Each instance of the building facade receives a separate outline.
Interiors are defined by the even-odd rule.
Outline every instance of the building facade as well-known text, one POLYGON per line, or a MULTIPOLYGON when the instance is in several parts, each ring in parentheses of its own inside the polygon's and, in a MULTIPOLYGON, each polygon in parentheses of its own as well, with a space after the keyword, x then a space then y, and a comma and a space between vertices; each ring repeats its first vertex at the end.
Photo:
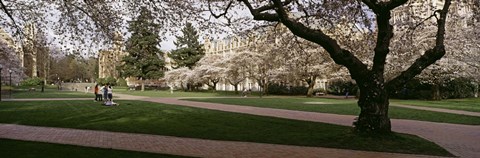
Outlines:
POLYGON ((120 76, 118 71, 116 67, 120 64, 123 57, 127 55, 127 53, 123 51, 123 38, 119 32, 118 31, 115 35, 113 43, 113 47, 109 50, 101 50, 99 51, 98 60, 99 69, 98 70, 98 74, 99 78, 109 78, 107 77, 119 78, 120 76))
MULTIPOLYGON (((248 50, 252 51, 256 51, 254 48, 255 44, 263 43, 266 40, 268 35, 264 34, 266 35, 260 36, 254 35, 239 37, 241 36, 233 36, 218 40, 210 40, 208 37, 204 39, 205 56, 215 55, 219 55, 224 58, 235 55, 240 52, 248 50)), ((238 85, 238 90, 242 91, 242 90, 246 89, 256 91, 260 90, 260 86, 256 80, 251 78, 247 78, 238 85)), ((232 91, 236 88, 227 82, 224 78, 217 85, 216 90, 227 91, 232 91)), ((327 83, 327 79, 319 78, 316 80, 315 89, 326 89, 327 83)), ((299 81, 295 83, 288 83, 288 85, 293 86, 301 86, 299 85, 308 86, 306 83, 299 81)), ((278 43, 279 39, 275 37, 273 42, 278 43)), ((208 88, 208 86, 204 86, 204 88, 208 88)))

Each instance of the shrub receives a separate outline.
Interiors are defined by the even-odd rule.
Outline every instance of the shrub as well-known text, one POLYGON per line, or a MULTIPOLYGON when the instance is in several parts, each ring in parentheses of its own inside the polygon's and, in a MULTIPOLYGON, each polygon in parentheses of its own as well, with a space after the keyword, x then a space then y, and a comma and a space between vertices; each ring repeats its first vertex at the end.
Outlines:
POLYGON ((475 86, 476 85, 472 84, 471 79, 463 78, 458 78, 448 82, 441 87, 441 94, 444 99, 460 98, 464 98, 473 97, 474 95, 475 86))
POLYGON ((357 94, 358 88, 359 87, 355 84, 349 81, 339 80, 334 80, 329 82, 328 83, 328 87, 327 91, 329 94, 340 95, 345 95, 345 92, 348 91, 350 95, 351 94, 357 94))
POLYGON ((101 85, 108 84, 112 86, 116 86, 117 84, 117 80, 115 78, 111 77, 106 77, 108 78, 99 78, 97 79, 97 83, 101 85))
POLYGON ((44 82, 43 81, 42 79, 37 77, 32 77, 34 78, 29 78, 25 80, 23 80, 20 84, 23 86, 35 86, 40 85, 44 82))
MULTIPOLYGON (((473 80, 466 78, 457 78, 449 81, 445 81, 445 84, 440 85, 440 94, 443 99, 463 98, 472 97, 474 96, 475 85, 471 81, 473 80)), ((433 84, 423 83, 418 79, 413 79, 406 84, 403 88, 400 88, 395 91, 390 92, 390 98, 409 99, 433 99, 433 94, 432 90, 433 84)))
POLYGON ((288 86, 275 83, 270 83, 268 87, 268 92, 269 94, 280 95, 306 95, 308 88, 303 86, 288 86))
POLYGON ((117 86, 121 86, 126 87, 127 85, 127 83, 125 79, 121 78, 119 78, 116 83, 117 86))
POLYGON ((390 95, 391 98, 404 99, 431 99, 432 97, 432 89, 431 91, 432 86, 426 83, 422 83, 422 81, 418 79, 415 78, 408 82, 402 87, 400 87, 394 91, 391 91, 389 95, 390 95))

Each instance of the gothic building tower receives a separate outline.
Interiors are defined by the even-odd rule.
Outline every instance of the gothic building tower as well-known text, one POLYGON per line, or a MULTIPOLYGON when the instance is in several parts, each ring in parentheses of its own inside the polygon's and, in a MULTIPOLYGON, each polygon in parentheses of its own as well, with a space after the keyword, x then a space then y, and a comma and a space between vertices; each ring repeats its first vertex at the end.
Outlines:
POLYGON ((25 66, 27 72, 27 76, 33 77, 37 77, 38 76, 37 67, 37 52, 35 48, 36 39, 37 35, 36 25, 32 23, 28 23, 30 24, 25 25, 24 30, 25 37, 24 42, 24 46, 23 44, 25 54, 21 55, 25 57, 21 59, 27 59, 22 62, 22 66, 25 66))
POLYGON ((20 46, 17 45, 14 40, 10 35, 10 34, 5 31, 4 29, 0 28, 0 39, 1 41, 6 43, 9 47, 14 48, 14 49, 16 52, 19 59, 21 68, 25 67, 24 66, 24 55, 23 51, 20 46))
POLYGON ((113 48, 109 50, 101 50, 99 53, 99 78, 105 78, 109 77, 118 78, 119 74, 116 68, 117 65, 120 64, 122 59, 126 54, 127 53, 122 50, 123 44, 123 38, 120 32, 116 32, 114 38, 113 44, 113 48))

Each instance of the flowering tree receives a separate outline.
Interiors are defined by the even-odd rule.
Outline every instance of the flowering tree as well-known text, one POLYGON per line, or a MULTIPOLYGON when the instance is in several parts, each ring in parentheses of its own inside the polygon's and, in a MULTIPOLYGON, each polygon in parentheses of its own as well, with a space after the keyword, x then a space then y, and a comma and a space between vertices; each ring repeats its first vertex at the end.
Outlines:
POLYGON ((387 56, 390 52, 390 46, 393 35, 394 27, 390 24, 391 14, 392 10, 406 3, 408 0, 370 1, 372 0, 352 1, 302 1, 284 0, 258 1, 241 0, 237 1, 233 1, 211 2, 221 8, 224 12, 217 13, 212 10, 213 14, 220 16, 224 15, 227 17, 235 13, 228 14, 229 9, 234 5, 238 6, 241 5, 246 7, 250 12, 254 20, 270 22, 276 22, 284 24, 291 32, 297 36, 322 46, 328 53, 335 63, 345 66, 349 71, 351 76, 359 86, 360 90, 360 97, 358 103, 362 111, 354 124, 356 131, 370 133, 390 133, 391 129, 390 120, 388 116, 388 109, 389 101, 388 92, 404 84, 417 75, 424 69, 442 57, 445 53, 445 24, 451 0, 446 0, 442 9, 438 10, 435 14, 438 18, 437 22, 437 29, 435 44, 425 51, 415 62, 399 75, 390 80, 385 80, 385 68, 387 56), (375 38, 374 42, 375 48, 369 52, 374 55, 371 67, 360 59, 354 49, 349 49, 336 40, 335 36, 340 34, 330 35, 326 33, 327 28, 343 22, 348 22, 355 25, 372 30, 371 36, 375 38), (225 5, 217 5, 222 2, 225 5), (369 16, 373 14, 375 17, 369 16))
POLYGON ((275 79, 280 75, 283 70, 281 68, 281 63, 286 59, 282 59, 279 55, 278 57, 275 52, 280 51, 275 47, 271 47, 260 41, 256 43, 256 45, 252 47, 252 50, 248 50, 243 53, 245 60, 246 65, 245 66, 249 78, 253 78, 258 84, 260 88, 261 96, 263 93, 268 94, 268 87, 269 83, 275 79))
MULTIPOLYGON (((355 129, 362 132, 373 133, 391 133, 391 126, 388 114, 389 99, 388 92, 396 89, 420 73, 427 67, 443 57, 446 52, 445 45, 445 24, 451 0, 445 0, 442 8, 432 12, 432 17, 436 17, 434 22, 436 30, 435 37, 435 42, 410 64, 403 64, 407 67, 398 74, 388 79, 385 72, 387 60, 387 56, 392 52, 391 42, 394 35, 394 28, 399 27, 391 24, 393 10, 406 4, 409 0, 370 0, 348 1, 305 1, 283 0, 255 1, 243 0, 209 1, 208 6, 192 3, 197 1, 167 1, 127 0, 122 3, 113 3, 117 1, 104 1, 86 0, 82 1, 68 0, 66 1, 40 1, 33 3, 26 3, 31 9, 14 9, 9 6, 18 7, 23 6, 23 1, 9 1, 3 9, 5 13, 9 14, 10 19, 32 14, 43 13, 50 7, 60 10, 65 17, 58 23, 67 26, 73 26, 77 29, 67 29, 70 27, 57 27, 70 32, 84 28, 94 28, 103 34, 109 37, 113 35, 114 28, 120 24, 120 17, 125 8, 135 13, 139 7, 146 6, 154 11, 156 19, 160 20, 165 28, 176 28, 169 27, 179 23, 176 19, 183 19, 187 20, 191 17, 201 18, 206 14, 200 14, 207 8, 211 11, 213 17, 224 17, 225 21, 235 25, 239 24, 243 27, 256 26, 274 23, 283 23, 294 35, 317 44, 325 49, 334 62, 347 68, 351 76, 360 87, 360 96, 358 104, 361 108, 361 112, 355 124, 355 129), (352 33, 333 32, 329 34, 329 28, 337 28, 338 26, 349 27, 358 27, 360 31, 365 31, 373 41, 364 42, 375 47, 365 53, 351 48, 340 39, 351 39, 352 33), (242 17, 243 12, 238 12, 239 9, 247 10, 251 15, 247 17, 242 17), (362 56, 370 61, 364 61, 362 56)), ((257 80, 264 86, 275 66, 270 63, 263 63, 258 66, 257 80)), ((472 7, 474 12, 478 12, 479 1, 473 0, 466 0, 472 7)), ((475 19, 479 20, 480 16, 475 14, 475 19)), ((425 13, 421 11, 413 14, 420 14, 425 13)), ((404 61, 394 61, 404 63, 404 61)))
MULTIPOLYGON (((444 57, 425 69, 418 77, 424 82, 432 85, 433 99, 437 100, 442 98, 440 95, 440 86, 446 82, 454 78, 473 78, 471 74, 475 74, 475 67, 467 67, 469 64, 467 57, 478 54, 478 46, 474 46, 478 38, 478 31, 474 28, 478 27, 478 22, 471 21, 475 15, 465 9, 454 9, 449 11, 449 21, 446 21, 445 36, 445 45, 446 53, 444 57)), ((395 28, 397 33, 393 38, 391 47, 395 49, 387 59, 386 72, 387 78, 391 79, 409 67, 407 66, 413 63, 421 56, 424 51, 428 50, 430 46, 435 44, 436 40, 437 29, 433 22, 433 15, 425 19, 420 15, 413 14, 409 19, 396 18, 393 25, 400 26, 395 28), (403 25, 411 26, 409 27, 400 27, 403 25), (394 61, 404 61, 402 62, 396 62, 394 61)), ((417 2, 425 6, 432 5, 427 1, 417 2)), ((454 3, 454 8, 460 7, 466 3, 454 3)), ((406 14, 412 14, 412 12, 406 12, 406 14)), ((429 8, 435 8, 433 5, 429 8)))
MULTIPOLYGON (((2 65, 2 69, 0 73, 3 79, 4 77, 10 75, 10 71, 12 71, 11 75, 12 84, 19 83, 25 77, 26 77, 20 64, 20 60, 17 55, 17 53, 18 53, 16 49, 10 45, 8 45, 5 41, 1 40, 0 41, 0 65, 2 65)), ((6 81, 1 81, 4 82, 6 81)))
POLYGON ((314 87, 318 78, 322 77, 326 78, 328 74, 331 74, 334 67, 335 66, 331 60, 323 49, 306 40, 300 39, 291 33, 282 30, 283 32, 277 37, 279 40, 278 44, 283 48, 290 48, 285 51, 281 52, 277 52, 276 54, 282 57, 285 61, 284 70, 279 72, 285 73, 284 75, 293 77, 293 82, 300 80, 304 82, 308 85, 307 97, 311 97, 313 94, 314 87))
MULTIPOLYGON (((233 86, 234 86, 234 90, 237 95, 238 93, 238 85, 242 82, 246 80, 248 76, 247 71, 249 65, 251 65, 247 62, 252 62, 248 59, 248 53, 245 51, 241 51, 228 57, 225 61, 224 68, 225 68, 224 75, 226 81, 233 86)), ((245 89, 245 87, 242 88, 245 89)))
POLYGON ((193 70, 195 74, 199 77, 197 82, 203 83, 207 85, 215 91, 216 89, 217 83, 223 78, 225 69, 222 67, 223 59, 220 55, 210 55, 202 58, 198 61, 197 65, 193 70))
POLYGON ((193 71, 191 70, 187 67, 182 67, 180 68, 175 69, 165 72, 165 74, 164 79, 169 87, 173 88, 172 89, 178 86, 182 87, 180 88, 184 90, 185 90, 185 85, 191 82, 192 82, 192 78, 194 75, 193 71))

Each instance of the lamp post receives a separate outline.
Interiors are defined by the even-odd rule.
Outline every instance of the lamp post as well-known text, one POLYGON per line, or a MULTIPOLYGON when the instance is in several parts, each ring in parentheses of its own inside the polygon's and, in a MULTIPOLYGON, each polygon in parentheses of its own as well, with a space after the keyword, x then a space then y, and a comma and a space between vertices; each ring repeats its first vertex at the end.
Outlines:
POLYGON ((9 71, 9 78, 10 92, 9 90, 10 94, 9 92, 10 96, 9 94, 10 98, 12 98, 12 88, 13 90, 12 81, 12 72, 13 72, 10 68, 9 71))
POLYGON ((0 64, 0 102, 1 100, 1 88, 2 90, 1 86, 2 84, 1 85, 1 81, 2 75, 1 77, 2 72, 1 74, 3 66, 0 64))

